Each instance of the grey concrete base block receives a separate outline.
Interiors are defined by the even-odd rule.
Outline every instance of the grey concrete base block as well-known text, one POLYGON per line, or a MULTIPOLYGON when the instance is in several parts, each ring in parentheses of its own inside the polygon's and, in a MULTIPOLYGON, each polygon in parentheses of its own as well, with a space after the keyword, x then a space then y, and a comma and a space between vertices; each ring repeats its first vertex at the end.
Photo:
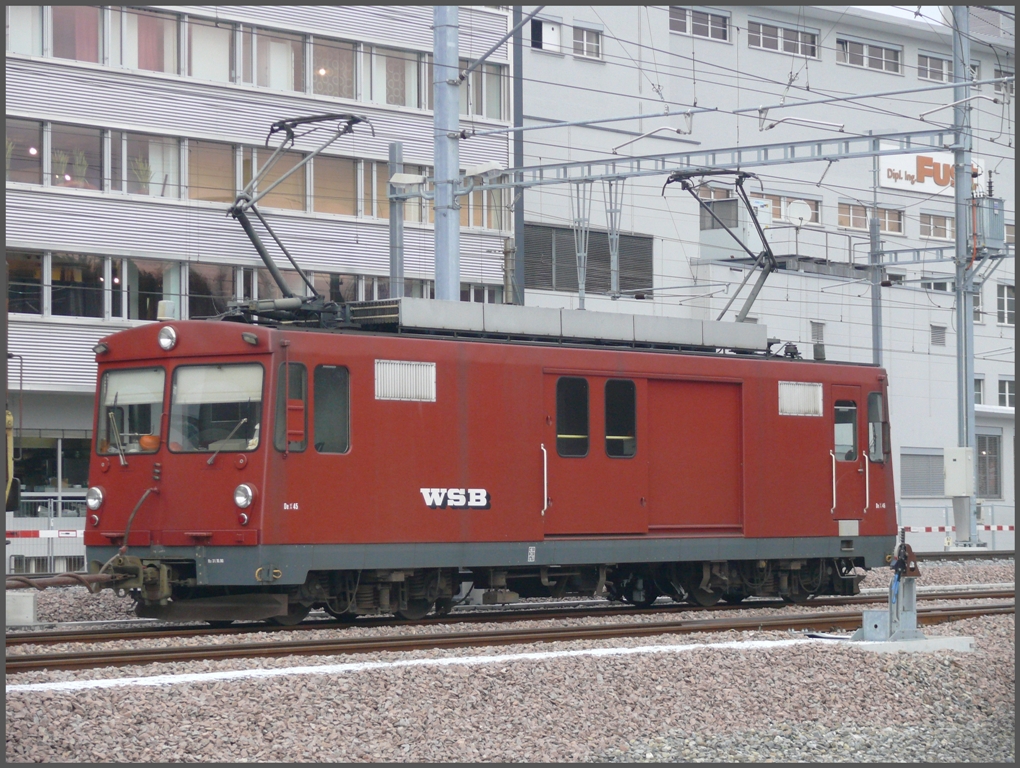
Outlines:
POLYGON ((861 650, 882 653, 891 653, 904 652, 909 653, 930 652, 942 650, 948 650, 964 652, 971 652, 974 648, 974 641, 973 637, 953 636, 927 637, 923 639, 896 641, 882 641, 878 642, 866 641, 853 642, 850 647, 857 648, 861 650))
POLYGON ((37 595, 35 590, 23 590, 19 591, 7 591, 6 596, 6 626, 21 626, 34 625, 36 621, 36 601, 37 595))

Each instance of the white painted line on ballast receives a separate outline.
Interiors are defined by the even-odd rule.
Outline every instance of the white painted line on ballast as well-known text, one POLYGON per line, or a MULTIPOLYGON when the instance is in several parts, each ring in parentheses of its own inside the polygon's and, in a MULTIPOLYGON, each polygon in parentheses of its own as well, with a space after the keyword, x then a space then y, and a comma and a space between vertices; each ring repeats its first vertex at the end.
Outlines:
POLYGON ((133 687, 150 687, 192 683, 199 683, 299 675, 317 675, 340 674, 409 667, 471 666, 522 661, 543 661, 563 658, 620 656, 655 653, 676 653, 706 649, 721 649, 744 650, 783 648, 807 643, 824 642, 811 639, 733 641, 707 644, 657 645, 622 648, 602 648, 478 656, 454 656, 439 658, 303 666, 267 669, 233 670, 185 674, 132 677, 6 685, 6 692, 61 691, 77 691, 98 688, 133 687))

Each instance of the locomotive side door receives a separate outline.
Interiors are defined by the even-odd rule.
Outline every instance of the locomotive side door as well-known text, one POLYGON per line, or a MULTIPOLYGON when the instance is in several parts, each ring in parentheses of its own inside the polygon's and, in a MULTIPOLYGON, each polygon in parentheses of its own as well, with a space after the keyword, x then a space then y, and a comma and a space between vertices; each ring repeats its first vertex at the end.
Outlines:
POLYGON ((834 385, 831 412, 833 420, 833 439, 830 453, 833 479, 833 519, 862 519, 865 510, 867 490, 866 463, 867 436, 861 434, 867 417, 859 386, 834 385))
POLYGON ((548 490, 545 523, 545 534, 601 534, 646 533, 648 529, 648 434, 645 420, 647 381, 626 376, 554 375, 548 373, 544 378, 544 399, 546 419, 543 457, 548 490))

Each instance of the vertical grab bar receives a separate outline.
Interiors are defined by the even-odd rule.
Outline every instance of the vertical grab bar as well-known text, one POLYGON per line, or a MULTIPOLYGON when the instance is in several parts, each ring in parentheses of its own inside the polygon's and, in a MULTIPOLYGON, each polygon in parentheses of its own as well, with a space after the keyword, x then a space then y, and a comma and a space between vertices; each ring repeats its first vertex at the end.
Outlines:
POLYGON ((870 505, 870 475, 868 463, 868 456, 866 452, 862 450, 863 464, 863 468, 865 476, 866 486, 866 500, 864 510, 864 514, 866 514, 870 505))
POLYGON ((832 509, 830 510, 830 514, 834 514, 836 509, 836 456, 833 449, 829 451, 832 458, 832 509))
POLYGON ((548 506, 548 479, 547 456, 547 451, 543 443, 540 447, 543 453, 543 489, 544 493, 543 500, 543 507, 541 511, 541 515, 544 516, 548 506))

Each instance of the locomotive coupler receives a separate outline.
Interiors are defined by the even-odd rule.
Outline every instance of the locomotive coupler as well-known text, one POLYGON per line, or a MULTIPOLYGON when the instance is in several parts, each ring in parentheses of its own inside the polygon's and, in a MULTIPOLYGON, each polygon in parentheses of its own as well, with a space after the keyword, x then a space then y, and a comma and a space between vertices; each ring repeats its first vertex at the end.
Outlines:
POLYGON ((851 641, 891 641, 924 640, 926 636, 917 629, 916 580, 920 573, 912 548, 903 541, 905 531, 901 531, 897 554, 890 565, 894 573, 889 589, 889 604, 887 609, 863 611, 863 626, 850 637, 851 641))

